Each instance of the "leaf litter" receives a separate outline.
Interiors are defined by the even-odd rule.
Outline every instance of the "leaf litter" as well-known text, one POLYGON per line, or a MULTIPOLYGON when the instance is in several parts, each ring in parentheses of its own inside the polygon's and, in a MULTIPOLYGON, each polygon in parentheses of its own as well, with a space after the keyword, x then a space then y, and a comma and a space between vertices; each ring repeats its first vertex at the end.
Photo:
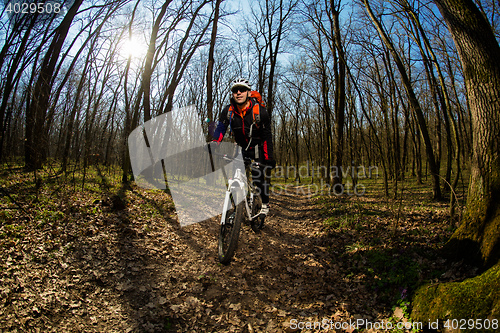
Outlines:
POLYGON ((31 217, 15 210, 1 222, 0 239, 0 293, 1 299, 0 332, 295 332, 293 321, 342 323, 357 319, 376 321, 389 320, 393 315, 404 316, 400 307, 395 307, 417 284, 430 279, 458 280, 471 273, 460 265, 445 265, 446 261, 437 256, 436 250, 452 233, 446 226, 445 206, 428 208, 432 212, 407 213, 403 222, 394 227, 395 214, 390 211, 368 212, 361 198, 330 197, 326 198, 312 198, 301 192, 272 196, 272 210, 261 233, 253 233, 248 225, 243 226, 235 256, 230 265, 224 266, 217 262, 218 222, 216 218, 183 228, 177 222, 172 200, 166 193, 133 187, 127 190, 123 206, 109 204, 108 198, 100 198, 80 192, 74 192, 46 205, 52 212, 44 219, 34 207, 31 217), (341 206, 347 213, 336 214, 341 206))

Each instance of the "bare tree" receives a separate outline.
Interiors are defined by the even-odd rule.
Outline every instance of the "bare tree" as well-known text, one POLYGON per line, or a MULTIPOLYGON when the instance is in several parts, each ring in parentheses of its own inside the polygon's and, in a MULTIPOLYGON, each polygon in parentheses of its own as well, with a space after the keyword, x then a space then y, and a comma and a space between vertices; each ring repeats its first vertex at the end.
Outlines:
MULTIPOLYGON (((15 77, 20 69, 19 66, 25 52, 29 38, 36 22, 36 15, 29 20, 20 44, 9 66, 8 73, 2 83, 2 92, 0 108, 0 160, 2 159, 3 151, 3 145, 7 128, 7 124, 10 119, 12 111, 11 107, 8 111, 7 106, 11 96, 11 94, 16 83, 15 77)), ((1 68, 7 52, 10 47, 10 39, 22 32, 21 28, 16 26, 6 40, 1 53, 0 51, 0 68, 1 68)))
POLYGON ((209 53, 208 57, 207 74, 207 118, 213 121, 213 104, 214 106, 213 97, 213 70, 215 61, 214 58, 215 46, 217 38, 217 31, 219 18, 220 6, 222 0, 216 0, 215 5, 214 12, 214 16, 211 35, 209 53))
POLYGON ((156 44, 159 30, 171 0, 164 2, 157 17, 153 26, 151 35, 142 77, 142 82, 144 113, 144 122, 151 120, 151 98, 150 93, 151 77, 153 70, 153 61, 156 51, 156 44))
POLYGON ((46 119, 45 118, 48 107, 49 100, 53 82, 53 73, 57 63, 58 58, 72 22, 83 0, 76 0, 66 14, 56 31, 42 63, 39 75, 33 91, 33 102, 30 108, 26 109, 26 139, 25 164, 28 169, 37 169, 41 167, 44 160, 44 152, 46 143, 39 139, 39 134, 43 134, 46 119))
POLYGON ((263 95, 265 88, 265 84, 267 81, 267 101, 266 105, 269 113, 272 117, 274 95, 276 80, 276 69, 278 56, 282 51, 282 42, 291 26, 290 21, 297 5, 299 1, 293 0, 286 1, 282 0, 266 0, 258 2, 259 7, 258 11, 252 8, 252 14, 253 20, 251 24, 247 29, 251 36, 257 53, 258 70, 257 87, 258 91, 263 95))
POLYGON ((375 15, 372 10, 368 0, 363 0, 367 12, 374 24, 381 38, 393 57, 399 72, 408 97, 408 99, 417 118, 420 131, 424 140, 427 158, 430 170, 433 180, 433 198, 437 200, 441 198, 441 190, 440 185, 439 170, 434 153, 427 126, 422 109, 413 88, 412 84, 402 60, 399 54, 394 46, 390 37, 387 33, 379 20, 375 15))

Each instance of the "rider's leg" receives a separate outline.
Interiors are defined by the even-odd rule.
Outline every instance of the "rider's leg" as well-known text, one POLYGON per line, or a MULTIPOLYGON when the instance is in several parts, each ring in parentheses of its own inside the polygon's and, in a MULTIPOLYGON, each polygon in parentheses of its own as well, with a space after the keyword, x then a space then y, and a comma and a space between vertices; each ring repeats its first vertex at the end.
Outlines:
POLYGON ((256 158, 255 154, 255 150, 252 149, 248 151, 243 151, 243 156, 249 158, 257 160, 261 165, 258 169, 251 170, 253 183, 258 190, 262 200, 262 206, 261 210, 259 214, 267 215, 269 211, 269 183, 268 178, 266 175, 266 169, 263 163, 263 156, 256 158))
POLYGON ((257 187, 260 193, 260 195, 262 199, 262 207, 260 212, 258 213, 262 214, 267 215, 269 211, 269 183, 267 182, 265 173, 263 168, 259 168, 259 169, 252 170, 252 178, 256 187, 257 187))

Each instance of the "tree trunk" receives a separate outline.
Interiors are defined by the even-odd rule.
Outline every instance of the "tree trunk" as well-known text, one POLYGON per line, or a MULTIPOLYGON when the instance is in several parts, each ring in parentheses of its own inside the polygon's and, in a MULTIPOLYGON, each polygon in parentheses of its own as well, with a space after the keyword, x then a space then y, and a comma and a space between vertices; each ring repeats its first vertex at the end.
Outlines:
POLYGON ((433 287, 423 287, 416 293, 412 318, 416 319, 457 318, 497 318, 500 314, 500 267, 499 263, 500 253, 500 138, 498 134, 500 130, 500 62, 500 48, 489 24, 475 5, 472 0, 435 0, 451 32, 460 57, 463 69, 472 118, 473 137, 472 148, 471 173, 466 210, 461 225, 452 236, 446 248, 450 253, 461 259, 475 260, 489 270, 479 276, 460 283, 448 283, 433 287))
MULTIPOLYGON (((217 37, 217 32, 219 16, 219 10, 222 0, 217 0, 215 4, 214 12, 214 16, 211 37, 209 52, 208 62, 207 69, 207 117, 210 121, 214 121, 213 112, 213 103, 214 105, 213 96, 213 69, 215 61, 214 59, 215 45, 217 37)), ((210 136, 208 139, 212 139, 210 136)))
MULTIPOLYGON (((123 75, 124 77, 124 109, 125 113, 122 138, 123 142, 121 153, 122 182, 122 184, 128 184, 129 178, 129 174, 131 170, 131 163, 129 157, 129 151, 127 147, 128 143, 128 137, 133 129, 133 120, 134 116, 131 109, 131 98, 129 98, 128 89, 128 78, 131 62, 131 55, 129 55, 123 75)), ((140 0, 138 0, 132 12, 132 15, 128 24, 129 39, 132 37, 132 26, 137 8, 140 0)), ((140 88, 138 94, 135 111, 138 113, 139 104, 144 89, 140 88)))
POLYGON ((339 19, 340 13, 340 0, 337 7, 333 0, 331 0, 330 4, 332 16, 334 33, 333 32, 335 46, 334 55, 337 59, 335 68, 337 69, 335 75, 335 128, 334 166, 338 169, 332 181, 332 189, 335 189, 336 185, 343 185, 342 172, 341 173, 343 160, 344 140, 345 107, 346 68, 345 57, 342 42, 342 37, 340 29, 340 23, 339 19))
POLYGON ((452 237, 450 243, 460 244, 464 242, 474 244, 477 253, 471 253, 471 248, 466 249, 467 254, 479 258, 488 266, 497 262, 500 257, 500 139, 500 101, 498 97, 500 93, 500 48, 489 24, 480 13, 472 1, 466 0, 453 1, 449 0, 443 1, 436 1, 451 31, 461 59, 472 117, 473 135, 471 169, 471 175, 467 205, 463 222, 459 228, 452 237))

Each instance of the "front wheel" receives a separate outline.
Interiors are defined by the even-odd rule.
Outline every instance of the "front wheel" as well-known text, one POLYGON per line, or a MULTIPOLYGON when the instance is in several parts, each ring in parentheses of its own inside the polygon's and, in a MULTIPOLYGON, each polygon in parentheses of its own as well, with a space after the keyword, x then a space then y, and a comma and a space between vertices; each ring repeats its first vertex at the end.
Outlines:
POLYGON ((256 216, 260 211, 262 207, 262 200, 260 196, 261 195, 255 195, 253 201, 251 210, 251 214, 253 218, 251 220, 251 227, 254 232, 258 232, 262 229, 264 222, 265 217, 264 215, 258 216, 256 216))
POLYGON ((231 202, 231 208, 226 213, 225 223, 221 224, 218 245, 218 253, 219 261, 223 264, 228 264, 231 260, 237 247, 238 240, 241 226, 242 219, 244 218, 244 201, 240 199, 241 194, 238 190, 233 196, 231 202))

